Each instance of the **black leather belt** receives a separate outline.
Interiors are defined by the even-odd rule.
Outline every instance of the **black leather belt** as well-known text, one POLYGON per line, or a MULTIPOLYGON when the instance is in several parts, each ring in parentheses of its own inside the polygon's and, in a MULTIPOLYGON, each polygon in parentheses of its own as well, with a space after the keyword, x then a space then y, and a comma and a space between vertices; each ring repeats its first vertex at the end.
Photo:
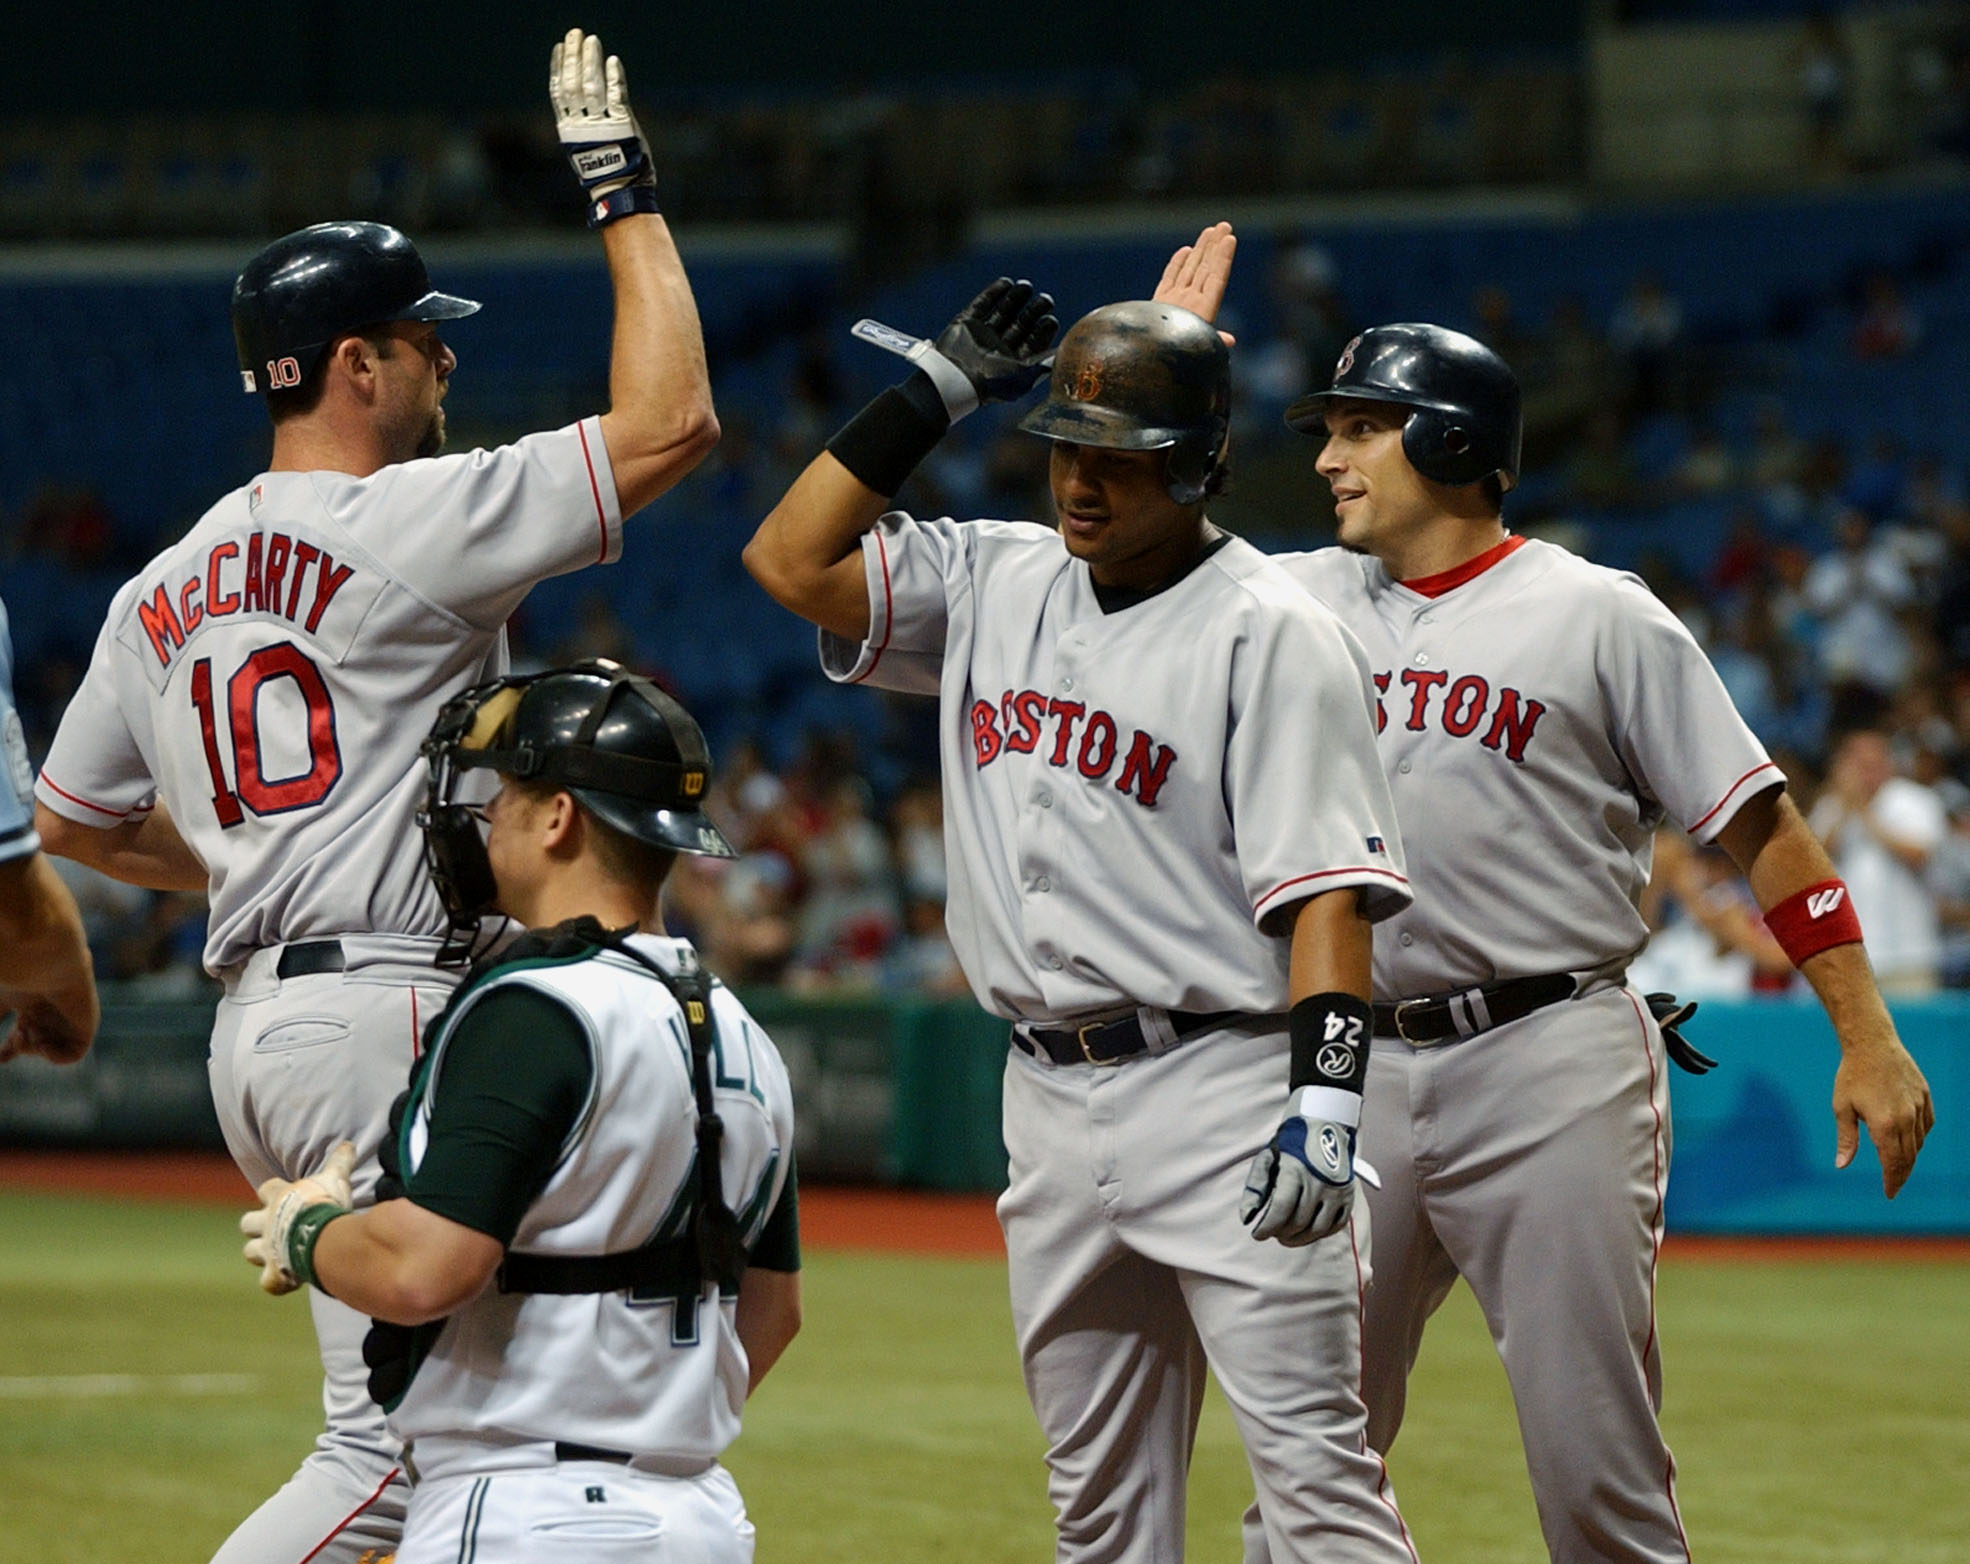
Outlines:
MULTIPOLYGON (((1144 1033, 1138 1015, 1132 1013, 1119 1018, 1070 1029, 1013 1029, 1013 1043, 1034 1057, 1043 1053, 1055 1064, 1113 1064, 1148 1051, 1151 1043, 1144 1033)), ((1193 1013, 1166 1011, 1175 1035, 1180 1038, 1245 1018, 1248 1013, 1239 1011, 1193 1013)))
POLYGON ((627 1466, 637 1458, 630 1452, 556 1440, 553 1447, 556 1459, 563 1461, 598 1461, 627 1466))
POLYGON ((1579 984, 1570 973, 1554 973, 1500 981, 1446 995, 1373 1005, 1375 1036, 1401 1039, 1417 1046, 1472 1036, 1519 1019, 1547 1005, 1574 997, 1579 984))
POLYGON ((346 968, 342 942, 338 939, 322 939, 290 943, 283 946, 276 967, 277 977, 282 980, 305 976, 342 972, 346 968))

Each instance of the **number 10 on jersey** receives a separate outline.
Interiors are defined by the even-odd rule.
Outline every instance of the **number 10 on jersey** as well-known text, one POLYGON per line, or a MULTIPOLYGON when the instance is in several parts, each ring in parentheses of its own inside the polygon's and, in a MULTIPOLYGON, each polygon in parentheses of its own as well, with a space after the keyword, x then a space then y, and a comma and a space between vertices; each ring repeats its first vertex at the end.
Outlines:
POLYGON ((229 829, 243 822, 246 809, 261 817, 321 804, 340 778, 342 767, 332 699, 318 666, 293 642, 281 641, 254 651, 225 682, 223 714, 217 705, 211 658, 199 658, 191 668, 190 695, 200 722, 204 751, 213 791, 212 803, 220 826, 229 829), (308 769, 285 777, 268 777, 264 766, 260 708, 262 691, 275 680, 291 680, 305 709, 308 769), (219 735, 223 726, 230 736, 235 780, 229 783, 219 735))

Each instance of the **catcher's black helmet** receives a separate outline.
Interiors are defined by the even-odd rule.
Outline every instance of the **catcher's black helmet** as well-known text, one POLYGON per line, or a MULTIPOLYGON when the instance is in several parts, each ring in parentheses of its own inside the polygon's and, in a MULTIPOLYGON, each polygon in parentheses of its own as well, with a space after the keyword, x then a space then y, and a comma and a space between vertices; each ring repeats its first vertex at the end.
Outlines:
POLYGON ((459 318, 477 312, 480 303, 433 290, 416 246, 397 229, 379 223, 346 221, 313 225, 275 240, 250 260, 235 280, 230 307, 244 390, 250 392, 299 386, 335 338, 380 323, 399 320, 432 321, 459 318))
POLYGON ((429 869, 452 926, 441 961, 469 955, 481 918, 493 910, 498 891, 472 809, 454 800, 460 774, 480 768, 564 788, 594 817, 632 838, 664 850, 728 858, 737 854, 701 808, 712 770, 704 733, 683 706, 648 680, 598 658, 532 676, 511 676, 476 686, 446 702, 422 748, 430 770, 425 809, 420 814, 429 869))
POLYGON ((1516 484, 1520 468, 1522 437, 1521 393, 1515 375, 1499 355, 1470 336, 1431 324, 1403 323, 1376 327, 1354 338, 1341 353, 1330 387, 1300 398, 1286 410, 1286 423, 1297 431, 1325 438, 1324 414, 1330 402, 1353 399, 1390 403, 1414 409, 1403 427, 1403 447, 1410 464, 1427 479, 1450 485, 1472 484, 1495 474, 1506 491, 1516 484))
POLYGON ((1055 441, 1123 450, 1166 450, 1165 487, 1178 504, 1193 504, 1217 489, 1229 419, 1230 367, 1228 350, 1214 327, 1188 310, 1147 300, 1106 305, 1084 317, 1063 337, 1055 357, 1047 400, 1027 415, 1018 427, 1055 441))

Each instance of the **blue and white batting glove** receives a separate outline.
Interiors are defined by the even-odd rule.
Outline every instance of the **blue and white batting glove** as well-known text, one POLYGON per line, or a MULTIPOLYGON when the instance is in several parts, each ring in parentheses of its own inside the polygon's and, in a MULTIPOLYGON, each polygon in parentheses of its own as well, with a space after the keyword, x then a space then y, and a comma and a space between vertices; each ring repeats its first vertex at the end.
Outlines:
POLYGON ((647 141, 628 104, 625 75, 618 56, 604 57, 599 39, 573 28, 551 52, 549 92, 556 119, 557 133, 575 174, 589 198, 589 224, 593 228, 635 211, 657 212, 654 170, 647 141))
POLYGON ((1246 1179, 1241 1215, 1256 1241, 1275 1238, 1290 1248, 1312 1243, 1344 1227, 1351 1212, 1355 1187, 1356 1123, 1324 1115, 1338 1110, 1350 1119, 1358 1120, 1359 1096, 1308 1086, 1297 1095, 1302 1111, 1289 1116, 1253 1160, 1246 1179), (1351 1105, 1305 1102, 1315 1097, 1352 1097, 1351 1105))

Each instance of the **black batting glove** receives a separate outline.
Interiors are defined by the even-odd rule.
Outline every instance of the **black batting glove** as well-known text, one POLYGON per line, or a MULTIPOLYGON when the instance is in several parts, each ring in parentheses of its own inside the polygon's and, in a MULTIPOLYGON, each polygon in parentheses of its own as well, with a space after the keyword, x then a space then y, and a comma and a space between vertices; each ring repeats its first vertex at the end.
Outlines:
POLYGON ((1674 993, 1658 992, 1645 996, 1652 1017, 1657 1021, 1666 1051, 1673 1062, 1688 1073, 1701 1076, 1716 1067, 1717 1061, 1698 1050, 1682 1034, 1680 1029, 1694 1014, 1698 1007, 1697 1002, 1680 1003, 1674 993))

